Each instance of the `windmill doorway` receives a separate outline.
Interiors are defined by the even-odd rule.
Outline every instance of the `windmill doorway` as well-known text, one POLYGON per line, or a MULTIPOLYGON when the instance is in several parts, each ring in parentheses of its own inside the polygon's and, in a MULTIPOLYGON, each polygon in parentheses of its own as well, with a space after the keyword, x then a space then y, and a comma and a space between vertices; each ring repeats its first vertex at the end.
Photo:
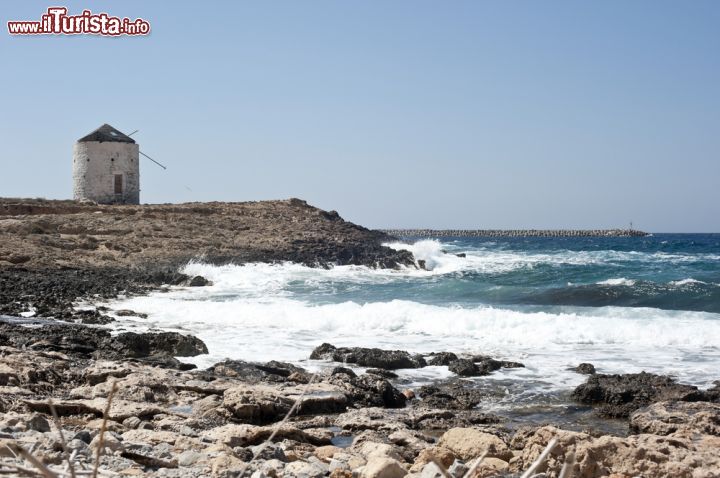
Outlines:
POLYGON ((122 195, 123 193, 123 175, 121 174, 118 174, 114 175, 114 191, 115 195, 122 195))

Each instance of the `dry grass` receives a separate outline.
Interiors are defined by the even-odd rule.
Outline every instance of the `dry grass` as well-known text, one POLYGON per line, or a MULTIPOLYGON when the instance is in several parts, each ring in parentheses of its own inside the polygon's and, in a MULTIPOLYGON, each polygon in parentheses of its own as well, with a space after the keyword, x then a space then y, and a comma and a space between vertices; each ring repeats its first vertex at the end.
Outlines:
POLYGON ((106 431, 109 413, 113 398, 117 390, 117 383, 113 382, 104 413, 94 463, 92 470, 84 469, 78 470, 75 465, 75 452, 70 453, 62 428, 62 424, 52 400, 48 399, 48 406, 51 412, 54 424, 58 432, 64 455, 65 465, 64 469, 59 469, 55 466, 45 464, 33 454, 34 445, 28 451, 18 443, 9 443, 5 445, 18 461, 22 460, 23 464, 12 464, 5 468, 0 468, 0 476, 5 475, 53 478, 69 478, 88 477, 97 478, 99 474, 103 476, 115 476, 116 474, 108 471, 100 473, 99 466, 103 451, 104 437, 106 431))
POLYGON ((114 396, 117 391, 117 382, 113 380, 113 383, 108 398, 105 410, 104 409, 103 419, 97 445, 95 460, 92 477, 97 478, 100 463, 100 459, 104 450, 104 438, 107 427, 107 423, 112 402, 114 396))

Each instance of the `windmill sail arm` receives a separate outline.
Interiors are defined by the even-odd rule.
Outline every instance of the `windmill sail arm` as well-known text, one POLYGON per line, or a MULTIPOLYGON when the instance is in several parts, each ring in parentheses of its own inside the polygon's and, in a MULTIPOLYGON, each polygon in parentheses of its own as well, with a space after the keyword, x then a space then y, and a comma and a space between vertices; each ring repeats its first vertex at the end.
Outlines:
POLYGON ((166 170, 168 168, 141 151, 139 151, 140 154, 158 165, 164 169, 166 170))

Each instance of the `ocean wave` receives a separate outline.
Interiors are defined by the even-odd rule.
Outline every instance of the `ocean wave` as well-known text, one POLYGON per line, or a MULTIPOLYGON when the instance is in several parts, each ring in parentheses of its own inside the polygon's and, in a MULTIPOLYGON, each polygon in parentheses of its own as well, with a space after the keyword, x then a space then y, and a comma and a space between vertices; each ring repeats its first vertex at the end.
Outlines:
POLYGON ((394 249, 411 251, 416 259, 424 261, 426 269, 433 274, 445 274, 457 272, 472 271, 483 273, 501 273, 524 269, 532 269, 541 265, 558 266, 580 266, 597 265, 610 266, 628 263, 679 264, 692 263, 702 261, 718 261, 720 256, 712 254, 681 254, 675 253, 603 250, 591 251, 560 250, 549 252, 533 252, 497 249, 484 246, 464 249, 452 243, 443 243, 435 239, 426 239, 411 243, 396 242, 384 244, 394 249), (458 252, 464 253, 465 257, 457 257, 458 252))
MULTIPOLYGON (((400 349, 426 354, 435 351, 446 351, 489 354, 499 358, 526 362, 528 368, 488 378, 532 379, 560 389, 577 385, 584 377, 567 370, 583 360, 593 362, 608 373, 629 373, 643 370, 673 374, 698 385, 712 382, 720 359, 720 315, 700 312, 666 311, 655 309, 608 307, 596 308, 569 308, 553 311, 526 311, 484 306, 476 307, 436 306, 401 300, 368 303, 348 302, 318 305, 283 297, 215 299, 197 300, 201 293, 194 290, 173 290, 166 293, 130 298, 108 304, 114 309, 129 309, 148 314, 147 320, 120 316, 113 326, 120 330, 146 330, 158 328, 196 335, 208 345, 210 353, 189 360, 203 368, 227 358, 256 361, 285 360, 310 368, 316 366, 306 361, 312 349, 324 341, 338 345, 400 349)), ((412 380, 432 380, 428 373, 447 374, 447 369, 418 372, 405 370, 404 376, 412 380)))
POLYGON ((669 285, 674 286, 683 286, 695 284, 703 284, 701 285, 707 284, 706 282, 690 278, 680 280, 674 281, 669 282, 669 285))
POLYGON ((311 334, 314 343, 348 336, 355 340, 390 343, 397 348, 415 342, 415 351, 428 352, 433 349, 424 344, 425 340, 449 339, 464 344, 465 349, 543 348, 557 346, 590 344, 601 345, 620 345, 633 348, 675 346, 708 347, 720 344, 720 315, 702 312, 668 311, 646 308, 625 308, 609 307, 550 312, 519 311, 487 306, 473 307, 439 306, 401 300, 365 303, 348 302, 319 305, 286 298, 274 298, 261 301, 248 298, 214 301, 198 300, 193 291, 176 291, 144 297, 135 297, 122 302, 122 307, 150 314, 150 318, 140 322, 165 327, 181 327, 202 334, 213 328, 225 335, 234 335, 238 343, 244 342, 243 337, 249 329, 280 330, 293 334, 311 334))
POLYGON ((623 278, 613 278, 597 282, 596 285, 617 286, 628 286, 630 287, 635 285, 636 281, 631 279, 623 278))
MULTIPOLYGON (((603 281, 608 284, 565 285, 566 277, 557 289, 526 287, 527 305, 506 306, 480 302, 489 296, 512 297, 521 304, 516 287, 477 279, 471 274, 447 277, 442 274, 465 267, 493 270, 509 266, 498 259, 506 254, 522 256, 514 253, 483 254, 478 251, 464 258, 453 255, 456 249, 431 241, 414 245, 418 256, 434 260, 432 272, 410 268, 403 270, 377 270, 359 266, 340 266, 322 270, 289 263, 215 266, 191 262, 182 271, 190 275, 201 275, 213 281, 211 287, 171 288, 165 292, 117 300, 108 304, 113 310, 126 309, 148 314, 147 320, 121 316, 113 325, 119 330, 160 328, 196 335, 207 343, 211 354, 191 359, 200 366, 208 366, 225 358, 252 360, 285 360, 312 366, 304 361, 312 349, 323 342, 346 345, 401 349, 422 353, 441 351, 480 353, 527 362, 528 369, 509 372, 523 378, 527 373, 541 382, 569 386, 583 379, 566 369, 583 361, 594 361, 611 374, 644 370, 676 374, 698 384, 715 377, 720 358, 720 313, 671 310, 638 306, 638 298, 649 297, 657 303, 655 289, 646 294, 643 289, 655 285, 638 280, 634 287, 607 287, 625 284, 631 279, 619 277, 603 281), (480 293, 481 282, 492 291, 480 293), (453 302, 453 297, 472 299, 453 302)), ((673 305, 694 289, 661 285, 673 293, 673 305)), ((524 281, 532 274, 520 273, 524 281)))

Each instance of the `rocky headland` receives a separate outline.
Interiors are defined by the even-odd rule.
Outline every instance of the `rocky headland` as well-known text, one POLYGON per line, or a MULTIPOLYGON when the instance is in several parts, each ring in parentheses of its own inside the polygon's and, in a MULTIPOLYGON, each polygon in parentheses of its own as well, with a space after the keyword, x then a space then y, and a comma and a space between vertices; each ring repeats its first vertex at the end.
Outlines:
POLYGON ((177 271, 191 260, 214 264, 290 261, 320 267, 332 264, 350 264, 389 268, 415 264, 412 254, 406 251, 398 251, 382 246, 391 236, 343 220, 337 212, 318 209, 299 199, 238 203, 200 203, 153 205, 108 205, 36 199, 0 199, 0 314, 17 315, 33 307, 36 316, 66 319, 76 315, 72 304, 79 297, 111 298, 120 293, 141 293, 164 284, 177 285, 204 285, 201 278, 195 282, 177 271))
MULTIPOLYGON (((135 206, 102 206, 64 201, 0 200, 0 473, 6 476, 116 476, 199 477, 399 477, 522 476, 530 468, 537 477, 720 477, 720 384, 706 391, 655 374, 599 375, 591 363, 579 364, 576 371, 588 376, 570 398, 600 417, 626 421, 627 434, 611 435, 595 430, 563 429, 552 423, 519 427, 484 409, 487 403, 504 393, 502 386, 477 386, 504 368, 519 368, 529 365, 479 354, 466 356, 447 350, 418 355, 404 351, 320 344, 306 356, 321 368, 319 372, 277 361, 260 364, 228 359, 202 371, 180 359, 207 353, 206 345, 197 338, 172 332, 112 333, 104 326, 114 319, 105 307, 77 308, 77 300, 98 301, 121 294, 141 294, 163 285, 205 287, 207 280, 178 273, 179 267, 194 258, 216 264, 252 262, 292 261, 322 267, 332 264, 361 264, 379 268, 415 264, 411 254, 382 247, 388 236, 344 221, 336 213, 323 211, 298 200, 262 202, 135 206), (451 379, 422 387, 399 382, 396 370, 446 366, 451 379)), ((134 311, 111 311, 116 315, 132 315, 134 311)))

